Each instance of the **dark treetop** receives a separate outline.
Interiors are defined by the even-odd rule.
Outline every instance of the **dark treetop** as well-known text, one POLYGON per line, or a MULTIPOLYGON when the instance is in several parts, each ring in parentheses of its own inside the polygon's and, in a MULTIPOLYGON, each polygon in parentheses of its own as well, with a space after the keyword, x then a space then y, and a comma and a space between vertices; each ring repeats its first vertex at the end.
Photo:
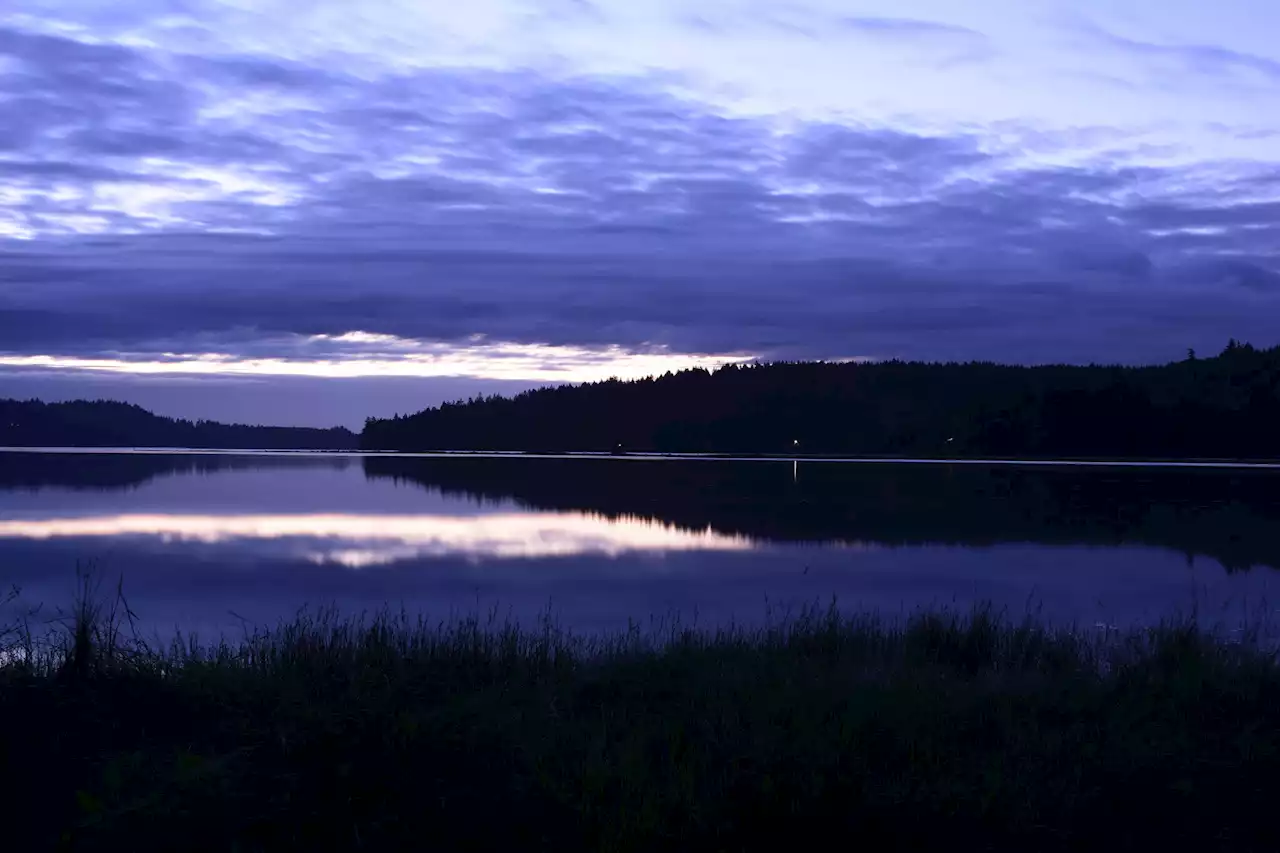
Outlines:
POLYGON ((1219 356, 1150 367, 1092 366, 1013 366, 990 363, 778 363, 689 370, 638 381, 610 381, 529 391, 511 398, 477 398, 387 420, 369 419, 362 435, 362 446, 371 449, 425 450, 560 450, 839 454, 1002 455, 1078 457, 1280 458, 1280 347, 1262 351, 1233 341, 1219 356))
POLYGON ((354 449, 357 445, 357 435, 344 428, 319 429, 298 427, 269 427, 174 419, 156 415, 136 405, 110 401, 76 401, 60 403, 45 403, 37 401, 0 400, 0 446, 147 447, 235 448, 240 449, 354 449))

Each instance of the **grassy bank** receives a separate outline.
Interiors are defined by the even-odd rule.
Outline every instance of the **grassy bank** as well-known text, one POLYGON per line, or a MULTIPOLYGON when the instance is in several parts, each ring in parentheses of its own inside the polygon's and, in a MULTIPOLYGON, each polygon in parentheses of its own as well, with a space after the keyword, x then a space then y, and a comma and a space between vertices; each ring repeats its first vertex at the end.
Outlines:
POLYGON ((1172 848, 1243 849, 1275 847, 1280 830, 1272 812, 1280 784, 1280 668, 1255 643, 1219 643, 1186 623, 1122 637, 1055 633, 1033 624, 1011 624, 989 613, 921 613, 902 624, 816 612, 765 629, 576 639, 548 625, 528 631, 467 621, 441 626, 388 616, 350 622, 323 611, 216 648, 180 642, 159 650, 128 637, 126 614, 84 602, 44 642, 18 631, 0 672, 0 752, 8 789, 1 799, 7 849, 216 850, 340 849, 785 850, 824 839, 842 847, 983 849, 1172 848))

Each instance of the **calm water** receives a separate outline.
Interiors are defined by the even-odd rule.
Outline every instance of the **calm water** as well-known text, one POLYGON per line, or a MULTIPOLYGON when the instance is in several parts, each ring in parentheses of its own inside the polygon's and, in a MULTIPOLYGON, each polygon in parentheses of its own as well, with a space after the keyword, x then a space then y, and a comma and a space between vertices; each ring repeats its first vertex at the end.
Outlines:
POLYGON ((243 622, 272 623, 310 602, 358 612, 391 603, 439 617, 492 609, 528 620, 549 609, 564 623, 583 630, 623 628, 629 620, 679 613, 686 623, 746 622, 835 595, 842 606, 899 612, 924 605, 993 601, 1018 616, 1031 607, 1052 620, 1128 625, 1198 608, 1227 623, 1265 611, 1280 560, 1280 470, 1249 470, 761 461, 263 455, 0 452, 0 583, 20 585, 27 603, 64 604, 70 598, 77 564, 91 564, 108 577, 123 575, 128 601, 149 629, 237 633, 243 622))

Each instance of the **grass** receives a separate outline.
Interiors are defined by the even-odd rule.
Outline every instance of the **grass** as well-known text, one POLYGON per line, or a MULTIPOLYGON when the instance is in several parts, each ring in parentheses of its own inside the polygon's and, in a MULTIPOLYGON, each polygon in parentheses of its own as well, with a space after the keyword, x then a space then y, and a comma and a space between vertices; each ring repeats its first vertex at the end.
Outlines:
POLYGON ((574 637, 549 622, 528 630, 476 618, 439 625, 388 613, 350 621, 329 610, 307 612, 272 630, 210 645, 183 638, 162 647, 134 638, 122 596, 107 604, 86 581, 78 605, 45 636, 12 631, 0 671, 0 759, 8 789, 0 801, 6 849, 147 850, 784 850, 796 848, 952 849, 1275 849, 1280 828, 1271 811, 1280 790, 1280 667, 1254 635, 1229 644, 1189 621, 1125 635, 1052 631, 1032 621, 1013 623, 988 610, 919 613, 899 622, 816 609, 759 629, 641 631, 606 637, 574 637))

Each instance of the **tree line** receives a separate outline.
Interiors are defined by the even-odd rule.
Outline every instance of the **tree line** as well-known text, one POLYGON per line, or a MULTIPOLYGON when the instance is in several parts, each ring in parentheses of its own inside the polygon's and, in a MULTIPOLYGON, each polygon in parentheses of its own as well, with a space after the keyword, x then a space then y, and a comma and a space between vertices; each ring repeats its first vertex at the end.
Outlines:
POLYGON ((36 400, 0 399, 0 446, 155 447, 266 449, 355 449, 358 445, 358 435, 342 427, 325 429, 228 424, 206 420, 184 420, 157 415, 137 405, 105 400, 47 403, 36 400))
POLYGON ((532 390, 510 397, 476 397, 389 419, 369 419, 361 436, 362 448, 385 450, 475 450, 930 455, 1004 455, 1069 457, 1280 458, 1280 347, 1261 349, 1232 340, 1218 356, 1200 359, 1190 350, 1184 360, 1160 366, 1015 366, 987 362, 927 363, 896 360, 872 363, 780 362, 687 370, 639 380, 616 380, 532 390))

